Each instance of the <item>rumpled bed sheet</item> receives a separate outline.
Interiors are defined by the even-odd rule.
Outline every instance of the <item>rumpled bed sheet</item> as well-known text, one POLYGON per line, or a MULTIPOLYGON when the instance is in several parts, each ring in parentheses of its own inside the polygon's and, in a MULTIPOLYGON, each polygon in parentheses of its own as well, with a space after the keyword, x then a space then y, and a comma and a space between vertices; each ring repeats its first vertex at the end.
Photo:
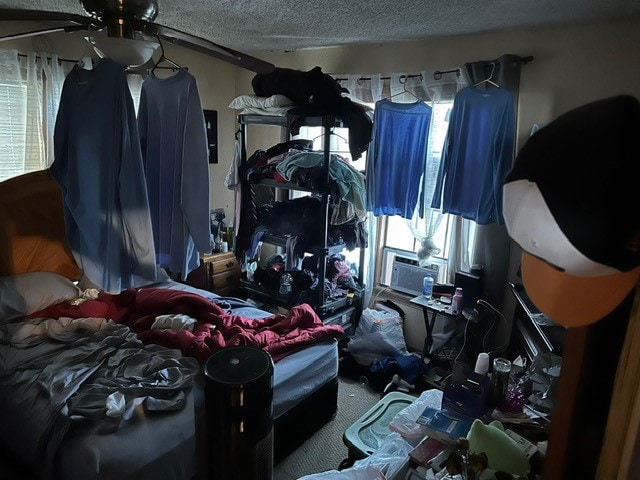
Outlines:
POLYGON ((41 478, 55 478, 54 458, 65 435, 73 429, 90 433, 107 433, 115 431, 134 415, 138 408, 159 412, 180 410, 184 404, 184 389, 189 387, 199 368, 197 361, 182 356, 180 352, 155 345, 144 345, 126 325, 99 318, 74 318, 62 317, 57 319, 49 318, 37 318, 0 326, 0 434, 7 445, 19 445, 25 461, 36 467, 41 478))

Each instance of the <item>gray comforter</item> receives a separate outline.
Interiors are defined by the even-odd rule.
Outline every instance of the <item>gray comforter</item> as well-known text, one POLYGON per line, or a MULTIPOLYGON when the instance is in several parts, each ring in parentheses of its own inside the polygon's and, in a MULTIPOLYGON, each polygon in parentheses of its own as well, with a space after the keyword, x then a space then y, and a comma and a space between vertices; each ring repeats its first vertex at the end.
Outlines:
POLYGON ((193 377, 200 369, 195 359, 182 357, 179 351, 153 345, 143 345, 127 326, 96 318, 35 319, 0 325, 0 435, 5 444, 19 447, 21 457, 30 464, 37 465, 38 473, 44 478, 55 478, 55 455, 65 435, 75 429, 95 433, 106 433, 115 431, 125 422, 133 418, 140 409, 156 411, 172 411, 182 409, 184 402, 184 389, 190 387, 193 377))

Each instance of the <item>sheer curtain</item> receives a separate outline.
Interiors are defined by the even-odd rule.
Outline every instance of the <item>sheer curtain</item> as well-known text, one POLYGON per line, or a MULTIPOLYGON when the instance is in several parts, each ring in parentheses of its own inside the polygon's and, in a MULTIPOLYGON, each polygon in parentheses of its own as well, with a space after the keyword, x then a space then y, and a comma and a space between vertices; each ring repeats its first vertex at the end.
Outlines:
MULTIPOLYGON (((335 77, 341 85, 349 90, 348 97, 354 101, 360 103, 364 103, 372 106, 378 101, 382 99, 384 82, 380 74, 352 74, 348 75, 336 75, 335 77)), ((365 287, 364 305, 367 306, 370 302, 375 281, 374 276, 377 248, 376 250, 377 234, 377 219, 371 212, 367 212, 366 220, 367 232, 367 243, 368 247, 365 252, 365 258, 363 272, 363 276, 365 287)))
MULTIPOLYGON (((470 84, 463 67, 450 67, 429 71, 422 71, 416 76, 407 76, 396 74, 391 75, 391 94, 395 100, 412 101, 419 99, 429 104, 433 108, 427 151, 427 159, 420 197, 412 218, 406 222, 420 245, 417 254, 421 265, 427 264, 432 256, 439 254, 442 250, 434 243, 434 237, 444 217, 441 211, 430 207, 436 184, 440 163, 442 149, 448 123, 448 112, 457 92, 470 84)), ((471 230, 455 222, 449 253, 449 265, 466 262, 469 253, 458 247, 469 242, 466 234, 471 230)), ((456 271, 448 267, 447 272, 456 271)))
POLYGON ((43 53, 39 53, 39 60, 45 79, 44 83, 45 87, 44 120, 45 142, 45 156, 44 167, 48 167, 53 163, 54 159, 53 138, 56 118, 60 101, 63 86, 66 75, 71 69, 73 64, 66 62, 62 65, 59 61, 58 55, 52 55, 50 59, 43 53))

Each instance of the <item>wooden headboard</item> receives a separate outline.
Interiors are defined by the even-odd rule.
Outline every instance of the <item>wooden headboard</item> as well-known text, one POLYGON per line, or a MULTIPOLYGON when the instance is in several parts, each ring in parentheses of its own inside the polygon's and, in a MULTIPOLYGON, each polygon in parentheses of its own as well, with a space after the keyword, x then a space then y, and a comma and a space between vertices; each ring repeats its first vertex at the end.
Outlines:
POLYGON ((27 174, 0 182, 0 276, 37 271, 54 272, 73 280, 78 280, 80 271, 71 253, 65 232, 62 195, 60 187, 47 170, 27 174))

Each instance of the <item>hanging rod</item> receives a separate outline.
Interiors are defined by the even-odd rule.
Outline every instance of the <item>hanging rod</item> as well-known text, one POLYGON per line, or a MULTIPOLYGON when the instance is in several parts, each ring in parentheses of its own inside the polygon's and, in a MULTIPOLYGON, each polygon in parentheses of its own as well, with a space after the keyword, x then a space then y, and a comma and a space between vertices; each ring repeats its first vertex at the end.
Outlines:
MULTIPOLYGON (((420 77, 418 78, 422 79, 422 74, 411 74, 409 75, 402 75, 401 74, 400 79, 405 79, 420 77)), ((371 80, 371 78, 369 77, 359 77, 357 80, 358 83, 371 80)), ((384 80, 389 80, 392 78, 388 76, 384 76, 379 79, 384 80)), ((337 78, 334 80, 339 81, 346 81, 349 79, 345 78, 337 78)), ((401 80, 400 81, 401 83, 405 83, 401 80)))
MULTIPOLYGON (((79 61, 78 60, 62 58, 58 58, 58 61, 63 62, 76 63, 79 61)), ((19 53, 18 56, 20 57, 27 58, 27 56, 28 55, 19 53)), ((36 57, 41 58, 42 58, 42 55, 38 54, 35 54, 36 57)), ((50 57, 45 57, 48 58, 50 57)))
POLYGON ((436 81, 441 79, 443 74, 452 73, 456 73, 456 76, 459 77, 461 73, 459 68, 455 68, 455 69, 441 71, 437 70, 433 73, 433 77, 436 81))

